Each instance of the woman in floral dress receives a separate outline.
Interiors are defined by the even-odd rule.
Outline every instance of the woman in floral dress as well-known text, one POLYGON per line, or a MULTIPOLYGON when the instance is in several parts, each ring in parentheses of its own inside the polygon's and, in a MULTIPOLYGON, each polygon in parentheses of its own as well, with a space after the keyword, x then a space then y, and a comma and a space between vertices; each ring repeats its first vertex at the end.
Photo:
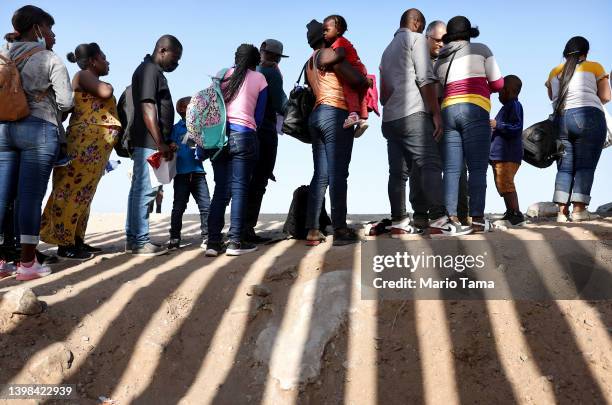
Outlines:
POLYGON ((53 174, 53 189, 43 213, 42 222, 41 239, 48 243, 58 245, 58 256, 78 260, 86 260, 101 250, 85 244, 84 239, 91 205, 96 189, 117 139, 121 126, 117 113, 116 103, 111 85, 98 79, 109 73, 109 64, 106 57, 96 43, 78 45, 74 53, 68 53, 68 60, 73 63, 77 63, 81 70, 75 76, 72 82, 74 93, 75 105, 67 132, 67 153, 72 160, 67 166, 55 168, 53 174))

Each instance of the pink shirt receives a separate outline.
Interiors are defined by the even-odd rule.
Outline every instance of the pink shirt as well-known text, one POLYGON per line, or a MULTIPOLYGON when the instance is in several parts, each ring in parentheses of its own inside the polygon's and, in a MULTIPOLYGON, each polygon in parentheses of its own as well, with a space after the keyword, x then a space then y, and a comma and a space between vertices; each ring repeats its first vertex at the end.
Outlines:
MULTIPOLYGON (((235 124, 247 127, 256 130, 257 128, 255 117, 255 112, 258 99, 261 91, 267 88, 267 82, 264 75, 256 71, 248 70, 244 81, 238 92, 230 103, 226 105, 227 119, 231 124, 235 124)), ((225 77, 229 77, 233 73, 234 69, 232 68, 226 73, 225 77)))

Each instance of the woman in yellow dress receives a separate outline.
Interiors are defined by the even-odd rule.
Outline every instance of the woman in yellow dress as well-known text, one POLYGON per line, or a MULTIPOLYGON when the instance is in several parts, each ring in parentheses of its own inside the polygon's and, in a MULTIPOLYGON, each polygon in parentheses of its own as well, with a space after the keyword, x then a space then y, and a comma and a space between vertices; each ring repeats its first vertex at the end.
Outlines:
POLYGON ((116 101, 113 95, 113 86, 98 79, 108 74, 109 64, 105 55, 96 43, 78 45, 74 53, 68 53, 68 60, 73 63, 77 63, 81 70, 74 77, 72 81, 75 105, 67 131, 67 153, 72 160, 67 166, 55 168, 53 174, 53 190, 46 205, 42 218, 41 239, 48 243, 58 245, 58 256, 78 260, 87 260, 101 250, 85 244, 84 239, 91 205, 96 189, 117 139, 121 126, 117 112, 116 101))

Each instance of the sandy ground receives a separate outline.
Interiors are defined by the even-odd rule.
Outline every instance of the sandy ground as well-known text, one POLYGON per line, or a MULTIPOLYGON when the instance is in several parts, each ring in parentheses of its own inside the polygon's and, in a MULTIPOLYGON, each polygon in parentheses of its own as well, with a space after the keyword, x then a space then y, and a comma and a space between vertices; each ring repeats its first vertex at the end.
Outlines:
MULTIPOLYGON (((61 342, 75 355, 70 368, 47 376, 47 382, 77 384, 80 398, 67 403, 97 404, 102 395, 120 404, 291 404, 583 404, 612 403, 612 301, 552 300, 542 302, 509 300, 471 301, 418 300, 414 301, 362 300, 359 292, 361 244, 332 248, 331 239, 317 248, 306 248, 302 241, 283 240, 242 257, 205 258, 199 246, 197 217, 185 216, 184 239, 192 245, 158 258, 135 258, 123 253, 123 215, 92 215, 87 242, 104 247, 107 252, 86 263, 63 262, 53 266, 54 275, 27 284, 49 307, 38 316, 0 316, 0 384, 31 382, 36 361, 54 348, 54 343, 61 342), (270 375, 266 363, 254 360, 255 339, 270 322, 281 324, 293 305, 300 305, 291 292, 300 284, 336 270, 351 270, 350 299, 347 319, 325 349, 320 377, 315 382, 284 392, 270 375), (251 285, 263 283, 272 291, 264 304, 247 294, 251 285)), ((519 241, 568 239, 583 240, 612 240, 612 220, 607 219, 579 225, 546 223, 527 225, 522 229, 464 238, 519 241)), ((265 215, 258 228, 280 238, 284 216, 265 215)), ((152 216, 154 240, 166 241, 168 216, 152 216)), ((20 285, 13 279, 0 280, 2 294, 20 285)), ((352 217, 358 223, 381 216, 352 217)))

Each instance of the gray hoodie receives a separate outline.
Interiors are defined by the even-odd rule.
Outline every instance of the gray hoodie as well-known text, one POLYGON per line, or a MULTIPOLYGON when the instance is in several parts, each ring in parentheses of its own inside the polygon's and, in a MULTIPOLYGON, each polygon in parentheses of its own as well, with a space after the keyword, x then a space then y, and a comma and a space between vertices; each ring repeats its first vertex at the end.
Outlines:
MULTIPOLYGON (((57 126, 61 133, 63 133, 61 116, 63 112, 69 111, 73 106, 73 91, 67 69, 61 59, 53 51, 43 50, 20 62, 17 66, 21 73, 21 81, 28 100, 31 115, 49 122, 57 126), (46 97, 39 97, 47 90, 46 97)), ((0 49, 2 55, 9 58, 14 59, 36 47, 41 47, 37 42, 16 42, 7 44, 0 49)))

